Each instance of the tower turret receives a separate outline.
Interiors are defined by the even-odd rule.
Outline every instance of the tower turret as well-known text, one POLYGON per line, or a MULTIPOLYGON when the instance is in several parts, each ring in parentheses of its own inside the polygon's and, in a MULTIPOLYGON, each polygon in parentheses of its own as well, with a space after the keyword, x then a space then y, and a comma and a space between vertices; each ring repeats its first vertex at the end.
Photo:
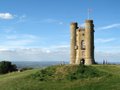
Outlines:
POLYGON ((86 47, 85 56, 85 63, 86 65, 90 65, 95 63, 94 58, 94 27, 93 20, 86 20, 85 23, 85 47, 86 45, 85 49, 86 47))
POLYGON ((70 38, 71 43, 71 47, 70 45, 71 48, 70 53, 70 64, 75 64, 76 58, 76 30, 78 27, 77 23, 75 22, 73 23, 71 23, 70 27, 71 31, 70 29, 71 35, 71 40, 70 38))

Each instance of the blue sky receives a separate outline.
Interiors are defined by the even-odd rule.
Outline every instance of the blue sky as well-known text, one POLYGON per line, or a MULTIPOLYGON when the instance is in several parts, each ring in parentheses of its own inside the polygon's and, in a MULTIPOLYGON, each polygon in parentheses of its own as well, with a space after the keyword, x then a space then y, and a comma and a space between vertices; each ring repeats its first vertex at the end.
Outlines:
POLYGON ((90 14, 90 19, 94 19, 95 29, 95 49, 96 61, 101 61, 102 59, 106 59, 110 61, 110 62, 114 60, 116 62, 118 62, 120 58, 119 54, 120 52, 120 18, 120 5, 119 7, 120 0, 0 0, 0 7, 1 5, 0 12, 0 60, 4 60, 2 59, 9 60, 18 61, 20 60, 25 61, 23 60, 38 61, 43 61, 52 60, 61 60, 68 61, 69 59, 69 53, 70 33, 70 29, 69 27, 70 23, 75 21, 79 23, 79 26, 83 24, 84 22, 88 17, 87 13, 89 7, 92 10, 90 14))

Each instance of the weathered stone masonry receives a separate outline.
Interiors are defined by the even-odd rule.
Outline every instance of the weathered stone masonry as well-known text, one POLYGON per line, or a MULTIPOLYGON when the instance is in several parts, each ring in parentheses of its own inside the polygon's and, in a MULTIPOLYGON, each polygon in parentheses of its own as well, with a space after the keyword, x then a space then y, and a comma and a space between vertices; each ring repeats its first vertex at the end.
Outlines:
POLYGON ((71 23, 70 27, 71 31, 70 29, 71 35, 71 41, 70 45, 71 43, 70 49, 71 47, 70 54, 70 64, 80 64, 82 62, 83 64, 83 61, 85 65, 90 65, 95 63, 94 56, 94 27, 93 20, 86 20, 85 23, 85 28, 78 27, 78 26, 77 22, 75 22, 71 23))

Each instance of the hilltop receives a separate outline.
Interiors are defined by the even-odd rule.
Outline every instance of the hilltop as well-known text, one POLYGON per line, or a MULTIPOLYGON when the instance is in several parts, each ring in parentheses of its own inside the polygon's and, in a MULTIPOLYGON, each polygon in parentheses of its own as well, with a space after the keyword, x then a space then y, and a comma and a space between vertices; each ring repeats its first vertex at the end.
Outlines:
POLYGON ((15 72, 4 75, 0 75, 0 90, 119 90, 120 86, 120 66, 118 65, 95 65, 83 67, 79 66, 61 65, 57 66, 52 66, 42 69, 35 69, 22 72, 15 72), (82 68, 84 69, 80 69, 80 67, 82 68))

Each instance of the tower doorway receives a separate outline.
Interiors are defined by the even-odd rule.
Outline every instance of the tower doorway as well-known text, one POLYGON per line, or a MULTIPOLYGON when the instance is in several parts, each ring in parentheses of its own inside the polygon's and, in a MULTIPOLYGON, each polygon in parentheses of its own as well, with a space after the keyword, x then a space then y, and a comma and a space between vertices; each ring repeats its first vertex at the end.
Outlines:
POLYGON ((80 64, 84 65, 85 63, 85 59, 83 57, 80 61, 80 64))

